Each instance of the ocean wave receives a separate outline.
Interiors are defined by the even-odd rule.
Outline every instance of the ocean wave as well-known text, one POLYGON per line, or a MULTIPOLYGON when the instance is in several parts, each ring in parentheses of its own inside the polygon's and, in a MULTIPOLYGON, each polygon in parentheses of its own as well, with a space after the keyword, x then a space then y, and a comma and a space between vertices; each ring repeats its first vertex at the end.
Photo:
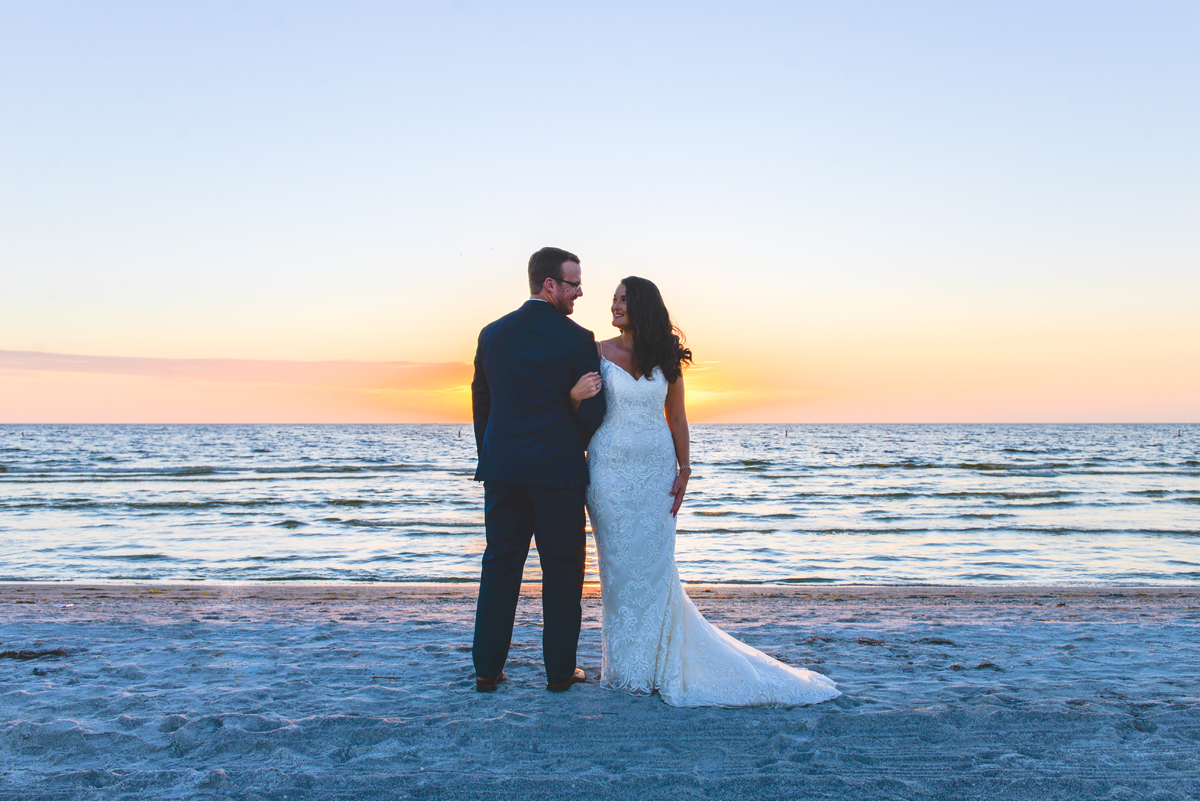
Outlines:
POLYGON ((238 472, 234 468, 220 469, 209 466, 196 466, 165 468, 130 467, 126 468, 97 468, 90 465, 79 467, 58 467, 52 468, 42 465, 32 465, 13 472, 19 472, 22 477, 37 478, 61 478, 78 481, 83 480, 125 479, 140 477, 159 478, 177 476, 203 476, 238 472))
POLYGON ((774 481, 785 481, 789 479, 803 479, 809 477, 811 473, 785 473, 767 472, 765 469, 760 471, 756 469, 746 469, 756 480, 776 482, 774 481))
POLYGON ((1072 475, 1136 476, 1167 476, 1200 477, 1200 472, 1195 472, 1188 470, 1115 469, 1102 469, 1091 470, 1085 469, 1074 471, 1072 475))
POLYGON ((1111 536, 1115 535, 1136 536, 1175 536, 1188 538, 1200 536, 1200 530, 1147 528, 1133 529, 1086 528, 1050 526, 1041 527, 1021 526, 1008 528, 1007 530, 1025 533, 1034 533, 1055 536, 1068 536, 1072 535, 1091 536, 1111 536))
POLYGON ((832 577, 820 576, 813 576, 809 577, 792 577, 779 579, 771 583, 790 584, 828 584, 839 583, 838 579, 832 577))
POLYGON ((352 564, 372 564, 378 562, 386 563, 391 562, 410 562, 424 560, 428 560, 429 554, 409 551, 397 551, 395 552, 375 554, 357 559, 351 559, 347 561, 352 564))
POLYGON ((235 563, 244 561, 254 563, 287 563, 310 560, 314 558, 308 554, 285 554, 283 555, 268 556, 262 555, 248 556, 216 561, 215 564, 235 563))
POLYGON ((340 580, 356 581, 355 577, 351 576, 339 575, 333 571, 327 572, 320 572, 308 574, 291 574, 279 576, 274 576, 268 575, 255 577, 254 581, 273 582, 306 582, 340 580))
POLYGON ((235 466, 219 467, 204 465, 152 468, 148 467, 97 467, 90 464, 79 466, 66 466, 50 468, 41 464, 12 471, 31 477, 68 477, 74 480, 147 477, 153 478, 227 475, 319 475, 368 472, 373 473, 389 473, 418 472, 444 469, 428 465, 405 464, 401 465, 316 465, 276 467, 263 467, 235 466))
POLYGON ((870 469, 887 470, 894 469, 917 470, 927 470, 944 469, 944 465, 933 463, 924 463, 909 461, 905 462, 875 462, 851 464, 844 466, 853 469, 870 469))
POLYGON ((713 528, 699 529, 677 528, 677 535, 691 535, 736 534, 740 535, 745 534, 769 534, 778 533, 779 529, 751 527, 752 528, 713 528))
POLYGON ((429 528, 478 529, 483 530, 483 520, 475 521, 424 519, 377 520, 365 520, 357 518, 345 519, 327 518, 326 520, 337 520, 343 525, 358 528, 380 528, 385 529, 423 527, 429 528))
POLYGON ((986 491, 960 491, 938 492, 930 493, 931 497, 944 498, 985 499, 990 498, 1008 500, 1021 500, 1063 497, 1082 494, 1078 491, 1072 490, 1049 490, 1015 491, 990 490, 986 491))
POLYGON ((987 474, 1029 476, 1051 476, 1058 475, 1060 471, 1075 472, 1086 466, 1087 462, 1064 462, 1060 461, 1039 463, 979 462, 942 462, 901 461, 897 462, 865 462, 842 465, 834 464, 821 465, 805 464, 800 466, 806 469, 817 470, 904 470, 908 471, 929 470, 960 470, 987 474))
POLYGON ((139 511, 191 511, 226 508, 237 509, 250 509, 275 506, 294 505, 294 501, 261 499, 239 501, 233 500, 177 501, 150 501, 98 500, 90 498, 68 498, 64 499, 24 500, 8 504, 0 504, 0 508, 20 509, 28 511, 33 510, 52 512, 57 510, 70 511, 89 510, 93 509, 114 511, 124 509, 139 511))
POLYGON ((253 468, 253 472, 266 475, 287 474, 297 473, 302 474, 356 473, 365 471, 383 473, 416 472, 439 470, 444 468, 427 463, 382 464, 373 462, 366 464, 314 465, 274 467, 259 467, 253 468))
POLYGON ((228 508, 241 509, 252 509, 266 507, 293 505, 294 502, 283 499, 255 499, 251 500, 215 500, 188 502, 184 501, 164 502, 141 502, 133 501, 122 504, 111 505, 123 505, 135 509, 160 510, 182 510, 228 508))
POLYGON ((1037 534, 1057 537, 1066 536, 1150 536, 1191 537, 1200 536, 1200 531, 1188 529, 1143 528, 1139 529, 1069 527, 1065 526, 1014 526, 1010 525, 949 527, 944 525, 936 528, 924 527, 845 527, 790 529, 774 529, 751 526, 741 528, 678 528, 677 533, 681 535, 777 534, 824 537, 851 536, 910 535, 986 535, 992 537, 1008 533, 1037 534))
POLYGON ((175 558, 166 554, 156 553, 131 553, 127 554, 97 554, 91 557, 92 558, 107 561, 137 562, 175 562, 175 558))
POLYGON ((1103 578, 1110 580, 1123 581, 1137 580, 1146 581, 1160 581, 1169 580, 1174 576, 1186 576, 1190 574, 1186 573, 1172 573, 1149 571, 1125 571, 1121 572, 1111 572, 1103 574, 1103 578))
MULTIPOLYGON (((677 529, 677 534, 693 534, 697 535, 720 534, 776 534, 783 533, 795 535, 827 536, 836 535, 918 534, 932 533, 931 529, 923 527, 919 528, 892 527, 884 528, 848 528, 808 529, 775 529, 750 526, 743 528, 713 528, 699 529, 681 528, 677 529)), ((971 528, 955 529, 955 532, 988 531, 992 529, 971 528)))

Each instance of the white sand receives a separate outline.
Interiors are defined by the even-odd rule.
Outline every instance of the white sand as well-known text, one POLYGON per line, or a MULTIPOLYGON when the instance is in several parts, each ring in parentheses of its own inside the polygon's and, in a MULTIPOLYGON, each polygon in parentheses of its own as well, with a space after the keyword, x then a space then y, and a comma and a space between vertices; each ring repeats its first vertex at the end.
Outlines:
POLYGON ((790 709, 683 709, 602 689, 593 681, 599 669, 598 597, 588 589, 580 662, 593 680, 562 695, 546 693, 541 669, 538 589, 526 588, 505 684, 492 696, 474 693, 469 650, 474 602, 473 585, 192 585, 0 584, 0 650, 66 650, 68 655, 31 661, 0 659, 0 797, 13 799, 166 798, 310 799, 475 798, 834 798, 1179 799, 1200 797, 1200 595, 1195 589, 688 588, 711 621, 776 657, 826 673, 838 681, 843 697, 819 706, 790 709))

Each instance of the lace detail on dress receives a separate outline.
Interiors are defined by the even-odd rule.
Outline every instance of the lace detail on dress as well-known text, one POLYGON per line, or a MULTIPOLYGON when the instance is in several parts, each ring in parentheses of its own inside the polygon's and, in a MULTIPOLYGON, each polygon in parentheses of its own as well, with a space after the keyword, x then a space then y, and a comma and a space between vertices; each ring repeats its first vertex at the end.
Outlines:
POLYGON ((588 448, 590 477, 587 504, 597 548, 602 596, 602 686, 644 694, 657 690, 666 703, 676 706, 750 706, 774 704, 796 705, 820 702, 840 695, 831 679, 815 672, 792 668, 740 642, 705 621, 682 588, 675 561, 675 519, 670 514, 670 490, 676 474, 674 448, 663 411, 668 385, 659 368, 638 380, 602 356, 601 369, 608 413, 588 448))

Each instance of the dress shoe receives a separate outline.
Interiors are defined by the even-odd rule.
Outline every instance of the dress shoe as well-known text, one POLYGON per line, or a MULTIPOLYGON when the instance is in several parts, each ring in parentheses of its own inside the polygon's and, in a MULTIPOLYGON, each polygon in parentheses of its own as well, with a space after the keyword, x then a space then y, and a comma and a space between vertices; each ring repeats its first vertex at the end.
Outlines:
POLYGON ((506 681, 506 675, 502 672, 497 678, 492 679, 476 678, 476 692, 494 692, 499 684, 506 681))
POLYGON ((585 675, 583 669, 575 669, 571 678, 564 682, 558 683, 547 683, 547 690, 554 692, 564 692, 570 689, 573 684, 585 682, 585 675))

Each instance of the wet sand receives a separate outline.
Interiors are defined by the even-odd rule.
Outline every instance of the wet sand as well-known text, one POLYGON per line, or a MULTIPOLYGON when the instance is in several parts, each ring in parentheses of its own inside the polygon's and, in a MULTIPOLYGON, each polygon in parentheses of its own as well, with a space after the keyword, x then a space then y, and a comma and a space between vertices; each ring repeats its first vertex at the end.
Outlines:
POLYGON ((469 652, 475 585, 156 584, 0 583, 0 799, 178 798, 195 799, 589 798, 1182 799, 1200 796, 1200 588, 687 587, 710 621, 774 657, 830 675, 844 694, 831 702, 802 708, 681 709, 599 688, 599 601, 595 586, 587 588, 580 662, 591 680, 562 695, 546 693, 541 666, 538 587, 526 586, 507 672, 510 680, 492 695, 474 693, 469 652))

